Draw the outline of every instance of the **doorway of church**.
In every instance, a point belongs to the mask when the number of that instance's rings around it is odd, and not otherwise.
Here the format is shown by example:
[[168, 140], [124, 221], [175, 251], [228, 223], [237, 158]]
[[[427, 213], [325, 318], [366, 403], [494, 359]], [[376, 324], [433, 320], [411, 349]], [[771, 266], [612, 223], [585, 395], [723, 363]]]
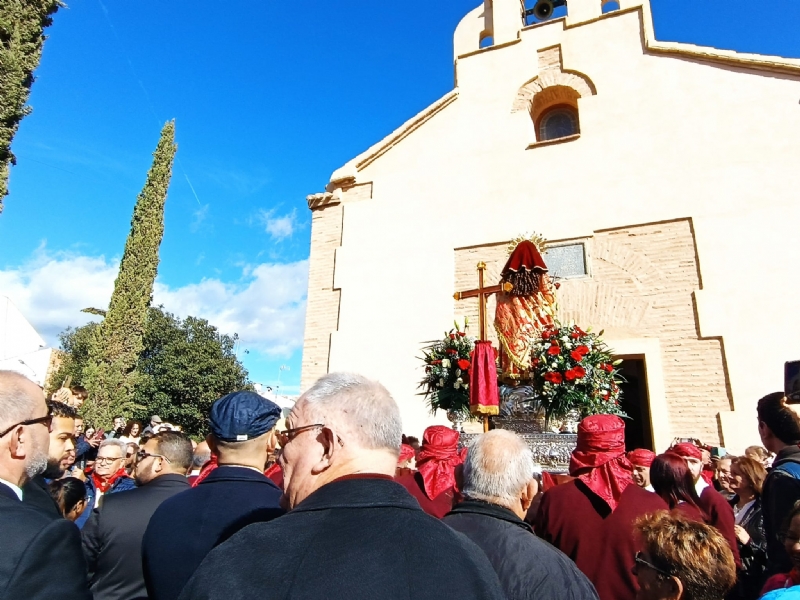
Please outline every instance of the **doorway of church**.
[[653, 445], [652, 427], [645, 364], [644, 358], [640, 356], [617, 356], [613, 358], [623, 360], [620, 366], [620, 374], [624, 380], [620, 386], [622, 392], [621, 407], [628, 417], [624, 419], [626, 427], [625, 432], [626, 449], [630, 451], [636, 448], [643, 448], [654, 450]]

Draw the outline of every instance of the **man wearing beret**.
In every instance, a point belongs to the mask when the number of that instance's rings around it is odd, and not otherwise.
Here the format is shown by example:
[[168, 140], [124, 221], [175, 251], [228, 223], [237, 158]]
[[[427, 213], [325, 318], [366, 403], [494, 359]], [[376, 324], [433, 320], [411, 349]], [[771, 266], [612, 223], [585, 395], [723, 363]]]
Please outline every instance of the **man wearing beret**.
[[265, 464], [277, 445], [275, 425], [281, 417], [281, 410], [277, 405], [253, 392], [241, 391], [224, 396], [212, 405], [209, 422], [211, 432], [207, 439], [211, 451], [217, 458], [219, 466], [208, 474], [196, 487], [177, 495], [160, 506], [149, 523], [142, 546], [142, 556], [148, 595], [151, 600], [175, 600], [207, 554], [218, 544], [251, 523], [268, 521], [284, 513], [279, 503], [283, 491], [264, 475]]

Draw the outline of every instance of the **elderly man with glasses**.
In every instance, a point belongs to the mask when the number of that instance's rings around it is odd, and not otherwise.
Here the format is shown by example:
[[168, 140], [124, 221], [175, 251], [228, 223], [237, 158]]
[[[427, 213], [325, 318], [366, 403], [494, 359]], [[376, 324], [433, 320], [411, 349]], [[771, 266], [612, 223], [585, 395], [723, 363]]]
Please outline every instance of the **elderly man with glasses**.
[[88, 503], [82, 515], [76, 520], [76, 525], [82, 529], [90, 518], [92, 510], [100, 505], [102, 496], [130, 490], [136, 487], [135, 480], [128, 475], [125, 466], [127, 447], [126, 443], [120, 440], [111, 438], [101, 442], [92, 472], [87, 476], [86, 483]]
[[239, 391], [227, 395], [212, 404], [209, 419], [208, 449], [216, 456], [217, 467], [198, 479], [197, 486], [170, 499], [160, 506], [153, 516], [147, 529], [142, 548], [145, 577], [150, 600], [175, 600], [208, 553], [218, 544], [251, 523], [268, 521], [285, 513], [280, 504], [282, 490], [263, 474], [269, 456], [275, 451], [277, 439], [275, 425], [281, 417], [281, 408], [252, 391]]
[[192, 442], [182, 433], [169, 431], [156, 434], [147, 441], [137, 453], [133, 477], [139, 487], [124, 493], [108, 495], [94, 512], [82, 532], [84, 553], [88, 564], [91, 588], [95, 600], [124, 600], [147, 597], [141, 558], [142, 539], [153, 514], [162, 502], [190, 488], [186, 477], [192, 461]]
[[236, 600], [263, 599], [380, 598], [384, 600], [440, 600], [444, 598], [496, 600], [506, 598], [488, 558], [473, 542], [424, 512], [405, 488], [393, 480], [401, 443], [402, 425], [398, 406], [382, 385], [359, 375], [334, 373], [322, 377], [298, 399], [287, 419], [287, 429], [280, 434], [282, 448], [279, 460], [284, 472], [285, 500], [291, 512], [270, 522], [252, 524], [212, 550], [182, 592], [181, 599]]
[[86, 581], [85, 563], [80, 551], [80, 541], [77, 529], [68, 521], [23, 503], [25, 483], [43, 472], [47, 466], [50, 429], [52, 420], [41, 388], [20, 374], [8, 371], [0, 371], [0, 531], [2, 535], [2, 551], [0, 555], [0, 589], [3, 598], [17, 598], [29, 600], [89, 600], [91, 596]]

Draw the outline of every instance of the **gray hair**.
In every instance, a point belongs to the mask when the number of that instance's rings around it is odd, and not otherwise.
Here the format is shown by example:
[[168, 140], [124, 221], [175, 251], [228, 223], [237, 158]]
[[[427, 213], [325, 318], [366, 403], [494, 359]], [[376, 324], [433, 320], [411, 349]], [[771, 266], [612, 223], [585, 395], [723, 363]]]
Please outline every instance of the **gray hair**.
[[198, 452], [196, 450], [193, 454], [192, 465], [193, 468], [202, 468], [211, 458], [211, 453], [210, 449], [204, 451]]
[[507, 430], [493, 430], [477, 437], [470, 443], [463, 469], [464, 486], [463, 493], [467, 498], [498, 504], [506, 505], [516, 500], [529, 481], [533, 478], [534, 466], [533, 454], [525, 442], [516, 434]]
[[122, 457], [125, 457], [127, 453], [127, 448], [128, 444], [120, 439], [114, 438], [103, 440], [98, 447], [98, 452], [105, 447], [117, 447], [120, 449]]
[[[37, 385], [23, 375], [14, 371], [0, 370], [0, 425], [4, 428], [21, 421], [31, 418], [35, 407], [35, 399], [26, 391], [27, 384]], [[44, 397], [40, 396], [41, 400], [44, 401]]]
[[297, 403], [304, 402], [316, 421], [323, 422], [332, 419], [349, 428], [360, 445], [365, 448], [376, 449], [389, 449], [398, 456], [402, 437], [402, 423], [398, 406], [386, 388], [378, 382], [357, 374], [345, 373], [330, 373], [317, 380], [314, 385], [303, 394]]

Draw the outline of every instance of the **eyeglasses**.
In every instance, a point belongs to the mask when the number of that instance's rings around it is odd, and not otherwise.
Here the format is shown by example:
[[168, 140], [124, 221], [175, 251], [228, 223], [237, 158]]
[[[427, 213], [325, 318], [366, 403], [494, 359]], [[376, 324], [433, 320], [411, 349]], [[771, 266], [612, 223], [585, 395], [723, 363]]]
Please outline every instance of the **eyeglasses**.
[[15, 424], [5, 430], [0, 434], [0, 438], [5, 436], [16, 428], [20, 426], [27, 426], [41, 423], [46, 425], [49, 431], [51, 428], [53, 415], [51, 414], [46, 415], [46, 416], [35, 419], [26, 420]]
[[276, 432], [281, 447], [285, 447], [289, 442], [302, 432], [316, 428], [324, 427], [324, 424], [311, 424], [308, 425]]
[[125, 457], [97, 457], [95, 461], [96, 463], [101, 465], [106, 464], [112, 464], [116, 461], [121, 460]]
[[655, 571], [661, 575], [668, 578], [673, 577], [673, 574], [660, 568], [649, 562], [642, 557], [644, 556], [643, 552], [637, 552], [635, 556], [635, 561], [637, 565], [645, 566]]
[[154, 454], [148, 453], [144, 451], [140, 451], [136, 453], [137, 461], [141, 461], [148, 457], [160, 458], [167, 461], [169, 463], [171, 463], [170, 459], [163, 455], [158, 454]]

